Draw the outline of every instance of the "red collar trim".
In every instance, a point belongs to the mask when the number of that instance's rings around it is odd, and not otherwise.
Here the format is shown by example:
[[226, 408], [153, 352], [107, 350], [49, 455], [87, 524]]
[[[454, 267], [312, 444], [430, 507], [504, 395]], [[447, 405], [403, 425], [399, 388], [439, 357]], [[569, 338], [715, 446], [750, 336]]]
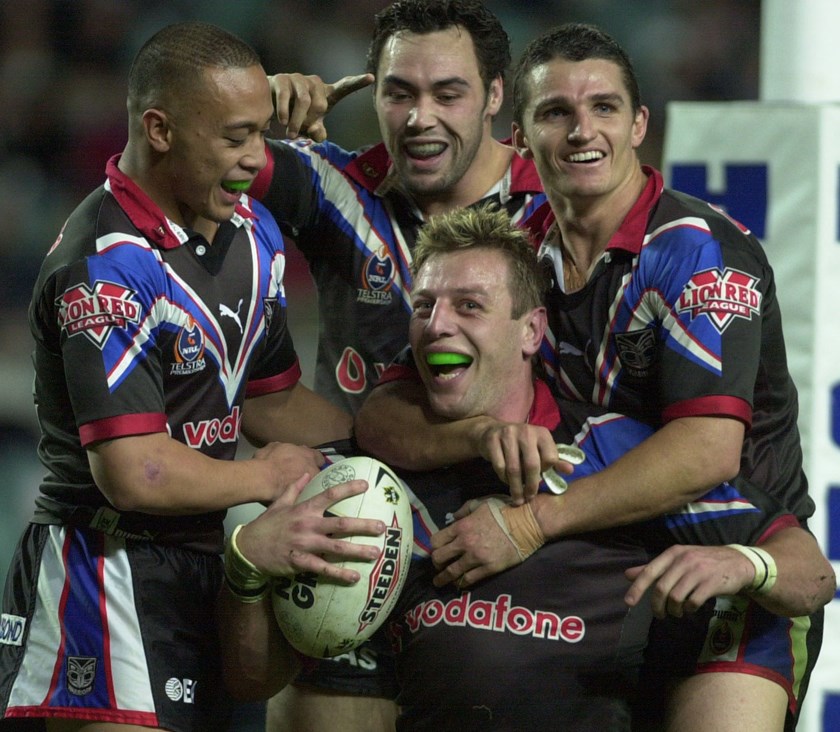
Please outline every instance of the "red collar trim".
[[[632, 253], [641, 252], [650, 212], [661, 196], [664, 189], [664, 183], [660, 171], [648, 166], [642, 166], [642, 170], [648, 177], [646, 185], [641, 194], [634, 204], [609, 242], [607, 249], [622, 248]], [[555, 217], [547, 200], [530, 215], [524, 225], [537, 243], [542, 242], [551, 227], [555, 222]]]
[[530, 424], [545, 427], [550, 430], [554, 430], [559, 425], [561, 420], [559, 408], [547, 385], [544, 381], [537, 379], [534, 383], [534, 399], [529, 413], [528, 422]]
[[346, 166], [345, 173], [360, 185], [370, 191], [375, 191], [385, 180], [392, 164], [391, 160], [383, 143], [378, 143], [361, 153]]
[[[163, 249], [172, 249], [181, 246], [181, 241], [174, 228], [178, 226], [170, 221], [155, 202], [129, 177], [119, 169], [118, 164], [121, 155], [115, 155], [106, 164], [106, 173], [110, 191], [133, 224], [147, 239]], [[256, 218], [253, 212], [239, 202], [234, 211], [244, 219], [252, 219]]]
[[641, 194], [622, 222], [618, 230], [609, 242], [608, 249], [615, 248], [623, 249], [635, 254], [641, 251], [651, 210], [659, 200], [664, 188], [663, 178], [660, 172], [649, 166], [643, 166], [642, 170], [648, 177], [646, 185]]

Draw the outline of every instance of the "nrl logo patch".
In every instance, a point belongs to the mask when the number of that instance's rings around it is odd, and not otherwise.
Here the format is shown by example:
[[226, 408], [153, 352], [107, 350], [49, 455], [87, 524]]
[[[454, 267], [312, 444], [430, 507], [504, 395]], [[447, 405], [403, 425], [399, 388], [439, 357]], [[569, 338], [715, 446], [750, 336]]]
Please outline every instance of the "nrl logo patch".
[[719, 333], [723, 333], [735, 317], [751, 320], [752, 316], [759, 314], [763, 294], [757, 289], [758, 279], [746, 273], [729, 268], [722, 271], [716, 268], [694, 274], [685, 287], [677, 302], [676, 309], [679, 313], [688, 312], [692, 319], [702, 315], [706, 316]]
[[391, 287], [395, 270], [395, 264], [389, 253], [383, 249], [378, 252], [369, 256], [365, 263], [362, 275], [362, 287], [358, 291], [357, 301], [373, 304], [389, 304], [392, 300]]
[[618, 357], [624, 370], [633, 377], [642, 378], [649, 376], [656, 362], [657, 350], [657, 343], [654, 329], [646, 328], [640, 330], [614, 334], [614, 341]]
[[174, 350], [174, 361], [171, 365], [171, 374], [176, 375], [187, 375], [198, 372], [204, 369], [206, 365], [204, 357], [204, 350], [205, 346], [203, 330], [191, 317], [188, 324], [181, 328], [175, 339]]
[[68, 691], [77, 696], [83, 696], [89, 694], [93, 689], [95, 677], [97, 661], [96, 657], [82, 657], [70, 656], [67, 658], [66, 677]]
[[138, 324], [140, 319], [140, 305], [134, 298], [135, 292], [121, 285], [105, 281], [97, 281], [92, 289], [83, 283], [67, 290], [56, 301], [58, 312], [58, 324], [70, 337], [82, 334], [101, 350], [104, 346], [113, 328], [126, 328], [129, 323]]

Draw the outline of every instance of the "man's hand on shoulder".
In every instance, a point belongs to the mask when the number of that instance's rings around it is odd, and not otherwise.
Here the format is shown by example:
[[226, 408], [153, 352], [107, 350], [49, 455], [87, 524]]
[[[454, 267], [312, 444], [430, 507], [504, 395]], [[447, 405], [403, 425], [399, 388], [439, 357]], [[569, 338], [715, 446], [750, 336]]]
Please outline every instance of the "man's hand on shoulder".
[[373, 83], [374, 79], [373, 74], [363, 74], [346, 76], [329, 85], [316, 75], [305, 75], [297, 73], [285, 74], [281, 73], [268, 77], [274, 103], [277, 120], [287, 138], [294, 139], [302, 133], [316, 142], [324, 141], [328, 135], [323, 119], [336, 103], [348, 95]]
[[559, 458], [555, 441], [550, 431], [544, 427], [521, 423], [505, 423], [491, 420], [477, 424], [475, 441], [478, 453], [491, 463], [498, 477], [508, 485], [513, 502], [516, 506], [529, 501], [538, 493], [542, 473], [552, 467], [565, 474], [571, 473], [572, 466]]

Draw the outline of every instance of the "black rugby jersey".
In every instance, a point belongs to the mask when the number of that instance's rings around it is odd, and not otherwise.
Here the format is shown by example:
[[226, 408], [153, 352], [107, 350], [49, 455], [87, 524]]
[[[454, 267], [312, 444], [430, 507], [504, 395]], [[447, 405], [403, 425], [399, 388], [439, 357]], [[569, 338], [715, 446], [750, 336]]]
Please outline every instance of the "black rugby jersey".
[[[479, 459], [439, 470], [420, 473], [397, 471], [408, 487], [414, 518], [414, 550], [408, 579], [387, 625], [394, 642], [401, 706], [400, 730], [480, 729], [622, 729], [628, 701], [632, 697], [651, 618], [649, 602], [630, 610], [623, 601], [628, 585], [623, 570], [644, 562], [674, 543], [706, 544], [755, 543], [784, 527], [798, 524], [764, 492], [725, 483], [679, 511], [641, 524], [569, 537], [545, 545], [526, 561], [461, 592], [453, 586], [434, 588], [430, 536], [450, 523], [453, 513], [470, 499], [508, 492], [486, 461]], [[549, 428], [558, 442], [578, 444], [587, 456], [569, 482], [601, 469], [651, 434], [650, 426], [581, 402], [564, 402], [561, 411], [544, 383], [537, 381], [529, 423]]]
[[256, 396], [290, 387], [299, 379], [299, 365], [285, 322], [283, 239], [275, 222], [262, 206], [243, 195], [230, 222], [222, 223], [212, 246], [205, 239], [170, 222], [141, 189], [118, 169], [116, 157], [108, 163], [106, 183], [90, 194], [70, 216], [43, 263], [28, 315], [34, 340], [35, 396], [42, 434], [38, 452], [49, 472], [41, 487], [40, 507], [54, 514], [75, 505], [106, 506], [106, 501], [94, 484], [84, 447], [92, 442], [138, 434], [168, 431], [172, 437], [214, 458], [233, 459], [240, 433], [241, 410], [245, 396]]
[[[406, 344], [410, 312], [411, 254], [422, 219], [415, 205], [387, 180], [391, 162], [382, 143], [362, 152], [348, 152], [331, 143], [269, 141], [269, 163], [251, 188], [251, 196], [260, 197], [306, 258], [317, 289], [320, 325], [314, 388], [342, 408], [355, 413], [385, 367]], [[514, 155], [507, 174], [489, 194], [474, 205], [493, 203], [503, 206], [515, 222], [521, 222], [545, 200], [533, 162]]]
[[657, 426], [683, 416], [719, 416], [740, 419], [746, 426], [741, 476], [766, 490], [803, 520], [813, 514], [814, 504], [808, 494], [797, 425], [798, 396], [788, 369], [773, 271], [757, 238], [712, 205], [690, 196], [665, 189], [659, 172], [647, 167], [648, 185], [617, 231], [583, 289], [567, 294], [562, 289], [562, 261], [554, 218], [547, 203], [525, 224], [544, 242], [538, 252], [555, 277], [547, 300], [549, 331], [540, 354], [557, 395], [599, 405]]

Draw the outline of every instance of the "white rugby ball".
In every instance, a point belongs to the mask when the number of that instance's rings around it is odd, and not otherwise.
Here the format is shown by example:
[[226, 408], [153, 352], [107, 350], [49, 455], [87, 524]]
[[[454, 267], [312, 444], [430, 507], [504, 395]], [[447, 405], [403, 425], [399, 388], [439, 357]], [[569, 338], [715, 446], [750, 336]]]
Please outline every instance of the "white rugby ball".
[[342, 540], [354, 543], [376, 545], [381, 551], [375, 562], [341, 561], [337, 565], [358, 571], [361, 579], [350, 587], [311, 573], [301, 573], [292, 578], [280, 578], [275, 581], [272, 593], [273, 609], [277, 623], [292, 646], [305, 655], [321, 658], [339, 655], [359, 646], [380, 627], [394, 606], [407, 577], [413, 544], [413, 530], [411, 506], [401, 481], [385, 463], [368, 457], [350, 457], [336, 462], [324, 469], [304, 487], [298, 499], [299, 503], [334, 485], [356, 479], [368, 480], [368, 488], [364, 493], [344, 499], [332, 505], [324, 515], [383, 520], [387, 528], [383, 536], [349, 536]]

